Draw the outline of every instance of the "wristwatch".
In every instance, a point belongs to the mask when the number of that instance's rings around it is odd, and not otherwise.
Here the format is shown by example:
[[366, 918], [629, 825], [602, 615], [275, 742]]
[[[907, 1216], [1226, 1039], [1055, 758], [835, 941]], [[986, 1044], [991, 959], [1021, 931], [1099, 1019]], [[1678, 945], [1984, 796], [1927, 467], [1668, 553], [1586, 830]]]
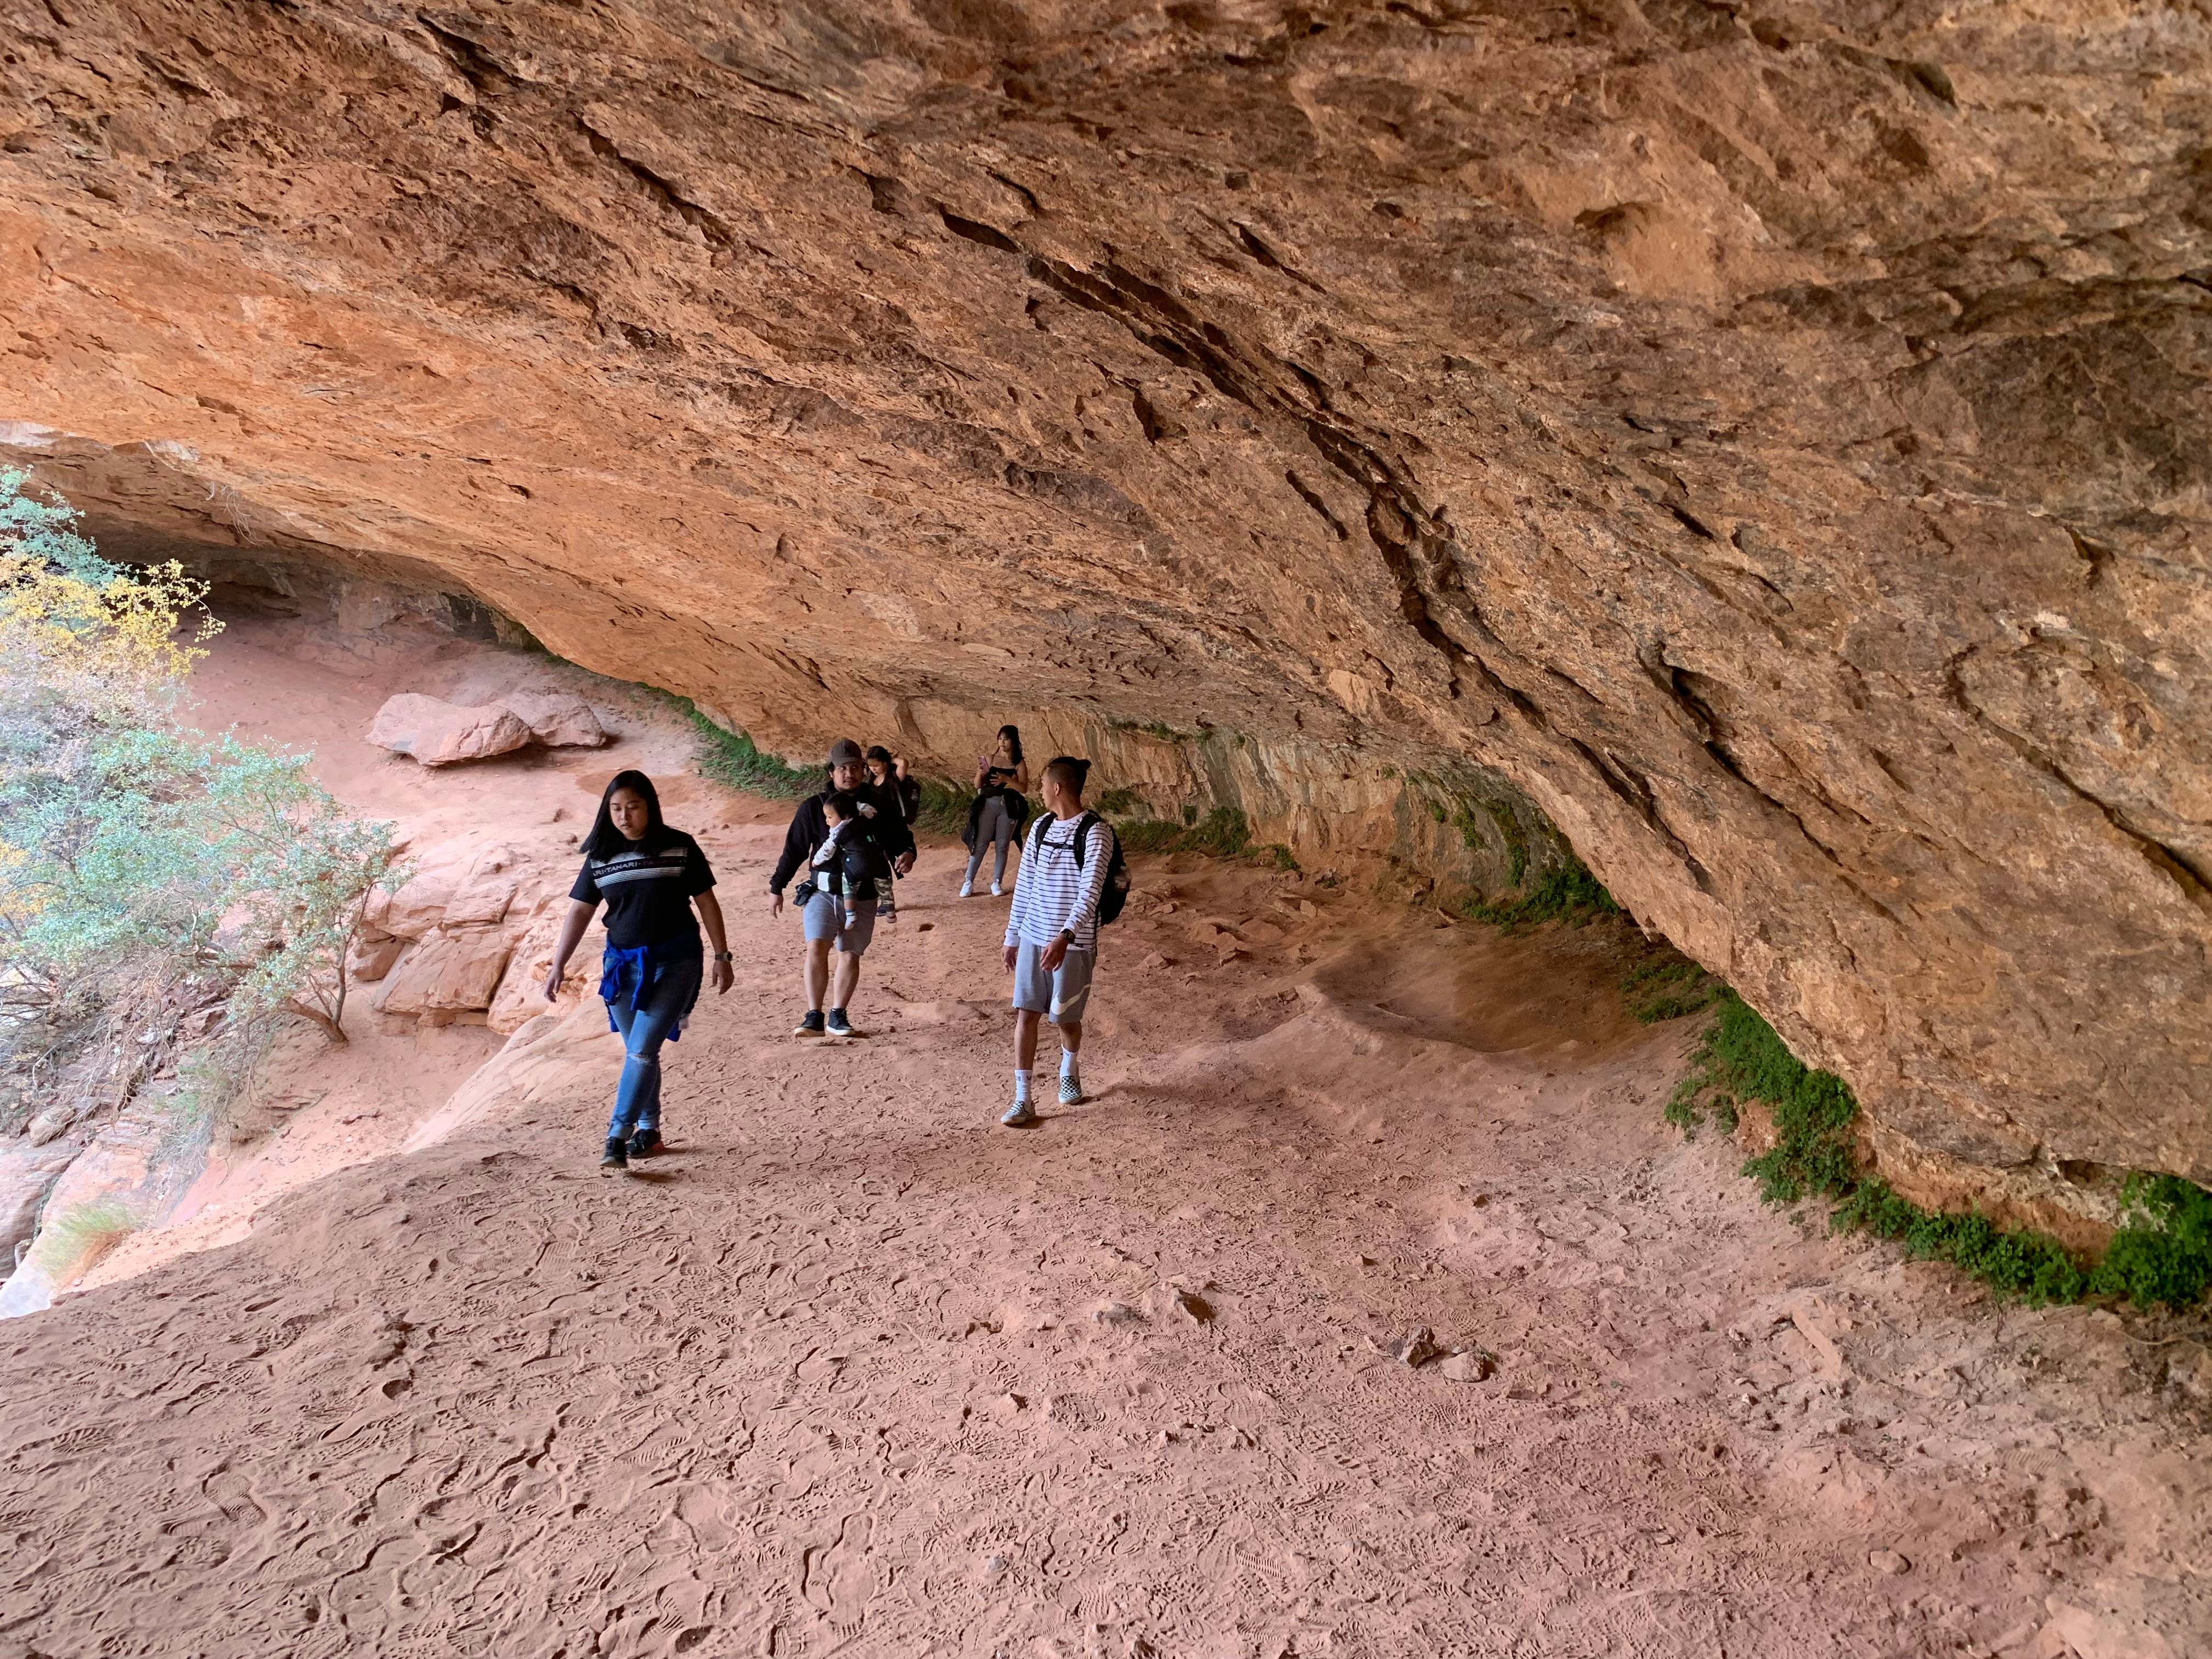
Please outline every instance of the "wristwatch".
[[1077, 935], [1074, 930], [1067, 928], [1062, 928], [1059, 936], [1063, 943], [1070, 945], [1076, 941]]
[[718, 963], [729, 963], [732, 961], [732, 953], [726, 951], [716, 953], [713, 959]]

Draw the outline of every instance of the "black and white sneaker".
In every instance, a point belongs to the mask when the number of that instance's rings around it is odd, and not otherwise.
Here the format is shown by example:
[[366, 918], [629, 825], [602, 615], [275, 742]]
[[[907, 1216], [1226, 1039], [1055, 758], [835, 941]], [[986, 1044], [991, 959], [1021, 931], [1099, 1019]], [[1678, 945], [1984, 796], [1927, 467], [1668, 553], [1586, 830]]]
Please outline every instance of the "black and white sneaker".
[[618, 1137], [611, 1137], [606, 1140], [599, 1166], [603, 1171], [624, 1171], [628, 1166], [628, 1152], [625, 1142]]
[[830, 1010], [825, 1034], [834, 1036], [850, 1037], [858, 1035], [849, 1021], [845, 1010], [839, 1008]]
[[1008, 1111], [999, 1119], [1001, 1125], [1010, 1128], [1021, 1128], [1032, 1126], [1039, 1121], [1029, 1100], [1022, 1099], [1016, 1101]]
[[817, 1036], [824, 1035], [825, 1029], [823, 1015], [820, 1010], [810, 1010], [793, 1034], [797, 1036]]
[[1084, 1097], [1079, 1078], [1063, 1074], [1059, 1080], [1058, 1100], [1061, 1105], [1073, 1105], [1081, 1103]]

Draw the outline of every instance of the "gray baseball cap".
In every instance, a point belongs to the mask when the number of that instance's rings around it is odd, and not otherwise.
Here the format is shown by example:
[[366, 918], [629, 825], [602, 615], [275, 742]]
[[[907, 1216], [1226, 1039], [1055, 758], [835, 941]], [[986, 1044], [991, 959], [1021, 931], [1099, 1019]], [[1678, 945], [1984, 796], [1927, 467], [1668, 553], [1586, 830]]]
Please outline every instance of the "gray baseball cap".
[[832, 767], [845, 763], [861, 763], [865, 757], [860, 745], [850, 738], [840, 738], [832, 744], [829, 751], [828, 764]]

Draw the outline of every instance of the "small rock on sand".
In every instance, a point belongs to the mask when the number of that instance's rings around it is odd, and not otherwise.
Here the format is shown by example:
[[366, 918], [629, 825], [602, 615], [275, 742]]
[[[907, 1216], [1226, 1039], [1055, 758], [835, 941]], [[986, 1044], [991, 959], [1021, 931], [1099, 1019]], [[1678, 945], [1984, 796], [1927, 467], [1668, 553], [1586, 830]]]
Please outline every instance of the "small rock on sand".
[[1435, 1342], [1433, 1334], [1428, 1328], [1422, 1328], [1393, 1342], [1387, 1351], [1390, 1356], [1410, 1368], [1418, 1368], [1440, 1357], [1443, 1352]]
[[1869, 1558], [1869, 1565], [1877, 1571], [1894, 1575], [1902, 1575], [1910, 1571], [1911, 1563], [1902, 1554], [1893, 1550], [1883, 1549], [1872, 1552]]
[[1205, 1297], [1192, 1291], [1178, 1289], [1173, 1294], [1173, 1304], [1176, 1312], [1181, 1316], [1194, 1323], [1202, 1324], [1211, 1322], [1215, 1316], [1215, 1310]]
[[1441, 1374], [1446, 1378], [1455, 1381], [1474, 1382], [1486, 1380], [1494, 1374], [1497, 1367], [1496, 1357], [1480, 1348], [1471, 1348], [1455, 1352], [1446, 1357], [1440, 1368]]
[[1139, 1310], [1124, 1303], [1109, 1301], [1100, 1304], [1093, 1310], [1092, 1317], [1095, 1322], [1106, 1324], [1131, 1324], [1143, 1322], [1144, 1316]]

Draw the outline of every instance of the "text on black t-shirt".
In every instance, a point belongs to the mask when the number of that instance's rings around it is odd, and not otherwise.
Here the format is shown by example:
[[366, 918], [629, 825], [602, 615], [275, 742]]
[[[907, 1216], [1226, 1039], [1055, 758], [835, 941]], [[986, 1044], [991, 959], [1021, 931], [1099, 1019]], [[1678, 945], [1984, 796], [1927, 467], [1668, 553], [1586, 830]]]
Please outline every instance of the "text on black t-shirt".
[[665, 829], [641, 842], [624, 842], [622, 849], [605, 860], [587, 855], [570, 893], [571, 899], [587, 903], [606, 902], [605, 924], [609, 943], [625, 951], [648, 945], [665, 945], [699, 935], [690, 900], [714, 886], [714, 877], [697, 842], [684, 832]]

